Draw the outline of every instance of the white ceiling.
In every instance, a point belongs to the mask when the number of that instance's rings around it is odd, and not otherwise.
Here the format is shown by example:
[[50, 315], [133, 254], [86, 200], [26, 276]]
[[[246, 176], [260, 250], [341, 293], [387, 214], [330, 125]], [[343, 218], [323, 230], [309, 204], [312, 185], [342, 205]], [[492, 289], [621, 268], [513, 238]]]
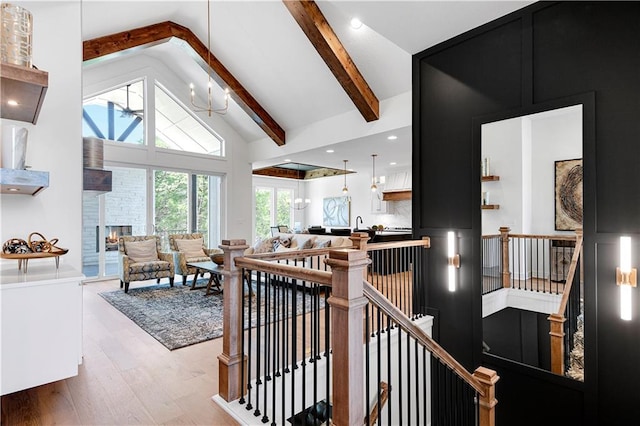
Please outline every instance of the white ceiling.
[[[355, 110], [355, 107], [280, 0], [245, 1], [216, 1], [211, 2], [211, 51], [287, 132], [293, 129], [301, 129], [319, 121]], [[354, 1], [322, 0], [316, 2], [380, 102], [411, 90], [411, 55], [447, 39], [532, 3], [528, 1]], [[82, 4], [82, 32], [85, 40], [169, 20], [189, 28], [207, 45], [207, 1], [128, 1], [84, 0]], [[398, 166], [411, 164], [411, 131], [408, 127], [395, 130], [398, 139], [392, 143], [386, 140], [387, 134], [358, 138], [331, 148], [337, 150], [332, 157], [325, 153], [329, 147], [271, 158], [272, 165], [286, 158], [305, 163], [341, 168], [345, 158], [355, 170], [371, 168], [371, 153], [379, 154], [377, 165], [384, 166], [394, 160]], [[170, 43], [137, 52], [162, 60], [179, 73], [205, 89], [206, 75], [182, 49]], [[249, 142], [265, 138], [265, 133], [233, 102], [225, 119]], [[355, 32], [348, 24], [353, 16], [359, 17], [365, 25]], [[306, 151], [301, 144], [295, 151]]]

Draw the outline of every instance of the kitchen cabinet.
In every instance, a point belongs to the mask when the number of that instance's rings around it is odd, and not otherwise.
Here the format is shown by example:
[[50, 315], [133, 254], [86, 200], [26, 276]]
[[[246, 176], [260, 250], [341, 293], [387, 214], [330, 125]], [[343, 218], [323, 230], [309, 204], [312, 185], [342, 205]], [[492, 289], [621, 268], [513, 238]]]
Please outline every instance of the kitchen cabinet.
[[82, 363], [82, 282], [85, 276], [68, 265], [62, 264], [57, 270], [53, 260], [48, 259], [42, 263], [29, 265], [28, 274], [18, 270], [16, 262], [3, 264], [0, 275], [0, 318], [1, 366], [0, 390], [3, 395], [78, 375], [78, 365]]

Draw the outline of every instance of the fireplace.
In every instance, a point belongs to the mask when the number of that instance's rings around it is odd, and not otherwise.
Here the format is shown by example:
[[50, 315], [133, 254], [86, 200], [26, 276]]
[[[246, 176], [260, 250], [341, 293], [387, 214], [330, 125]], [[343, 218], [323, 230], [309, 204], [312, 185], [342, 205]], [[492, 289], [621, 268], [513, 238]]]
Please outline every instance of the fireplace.
[[[132, 225], [118, 225], [116, 226], [105, 226], [105, 251], [118, 251], [118, 238], [121, 236], [132, 236]], [[96, 226], [96, 252], [98, 252], [100, 248], [99, 235], [99, 228], [100, 227]]]

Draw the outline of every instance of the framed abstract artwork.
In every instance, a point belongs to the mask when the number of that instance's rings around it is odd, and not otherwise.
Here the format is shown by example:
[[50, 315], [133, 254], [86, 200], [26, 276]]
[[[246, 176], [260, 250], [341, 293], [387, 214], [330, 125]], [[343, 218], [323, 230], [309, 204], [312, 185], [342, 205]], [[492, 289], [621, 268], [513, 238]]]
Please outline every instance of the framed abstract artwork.
[[347, 196], [341, 196], [339, 197], [328, 197], [323, 199], [323, 225], [326, 226], [345, 227], [350, 226], [350, 198]]
[[567, 160], [555, 161], [555, 230], [562, 231], [573, 231], [577, 228], [582, 228], [583, 208], [583, 170], [582, 159]]

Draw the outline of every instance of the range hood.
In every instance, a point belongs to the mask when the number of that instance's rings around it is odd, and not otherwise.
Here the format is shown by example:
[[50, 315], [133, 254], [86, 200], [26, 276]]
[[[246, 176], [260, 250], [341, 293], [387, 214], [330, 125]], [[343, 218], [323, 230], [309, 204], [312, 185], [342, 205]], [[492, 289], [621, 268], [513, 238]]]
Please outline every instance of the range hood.
[[103, 170], [103, 160], [104, 142], [101, 138], [87, 137], [83, 137], [83, 190], [98, 195], [112, 190], [112, 172], [108, 170]]
[[383, 201], [398, 201], [411, 199], [412, 195], [412, 177], [411, 172], [401, 172], [389, 175], [386, 179], [385, 186], [382, 192], [383, 196]]

